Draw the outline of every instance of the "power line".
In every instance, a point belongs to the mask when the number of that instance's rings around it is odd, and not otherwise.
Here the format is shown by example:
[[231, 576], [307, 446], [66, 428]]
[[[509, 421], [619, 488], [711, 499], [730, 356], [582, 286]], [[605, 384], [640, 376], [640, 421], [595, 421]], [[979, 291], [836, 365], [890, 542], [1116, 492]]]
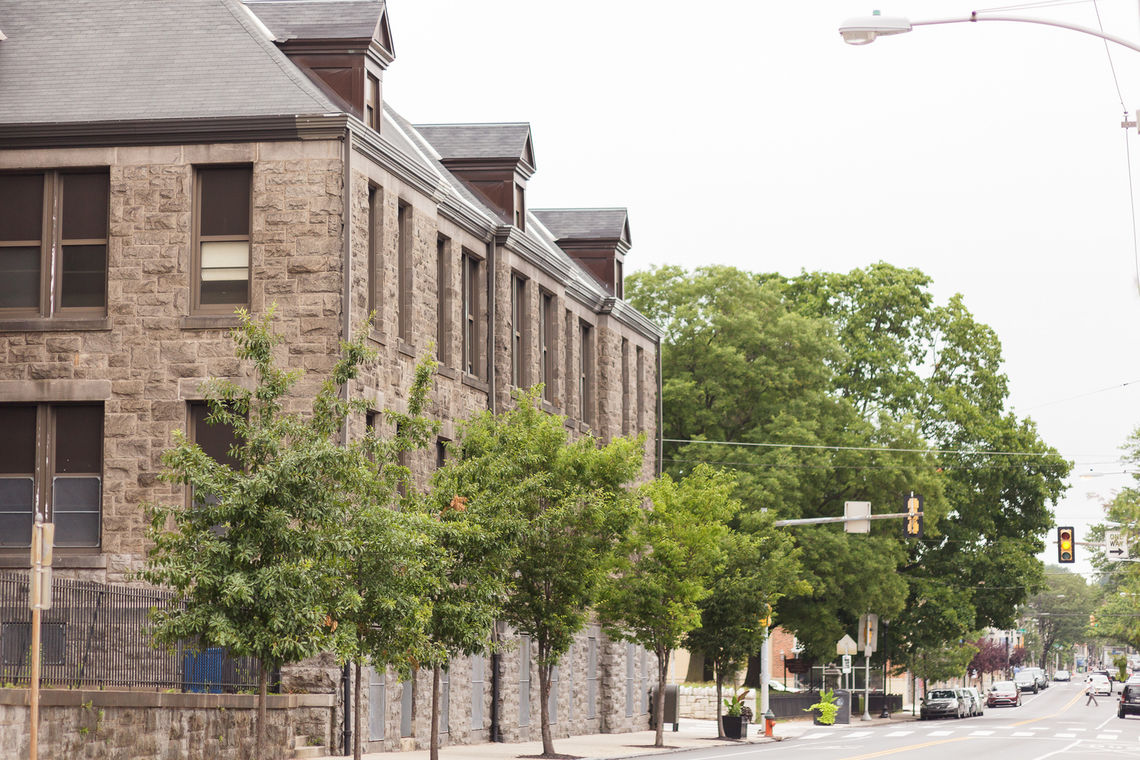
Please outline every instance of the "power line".
[[713, 441], [697, 439], [681, 439], [663, 438], [661, 441], [669, 443], [718, 445], [769, 448], [784, 448], [841, 451], [857, 451], [932, 454], [950, 454], [970, 456], [982, 456], [1042, 457], [1061, 456], [1055, 452], [1037, 452], [960, 449], [901, 448], [893, 447], [854, 446], [811, 444], [738, 442], [732, 441]]
[[[1140, 383], [1140, 380], [1133, 380], [1117, 384], [1051, 401], [1045, 402], [1031, 406], [1021, 411], [1027, 412], [1032, 410], [1081, 398], [1123, 388]], [[1138, 270], [1138, 277], [1140, 277], [1140, 270]], [[1135, 234], [1135, 224], [1134, 226], [1134, 236]], [[1127, 140], [1126, 142], [1126, 151], [1127, 149]]]

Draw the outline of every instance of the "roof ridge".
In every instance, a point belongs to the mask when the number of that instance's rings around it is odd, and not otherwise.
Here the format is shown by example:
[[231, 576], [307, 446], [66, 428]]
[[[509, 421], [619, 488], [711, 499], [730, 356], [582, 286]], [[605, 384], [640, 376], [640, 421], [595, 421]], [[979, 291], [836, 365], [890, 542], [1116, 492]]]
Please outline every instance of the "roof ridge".
[[[240, 0], [217, 0], [223, 6], [254, 41], [266, 52], [268, 56], [299, 90], [310, 98], [323, 110], [327, 111], [330, 107], [338, 112], [342, 110], [324, 96], [316, 85], [306, 76], [277, 48], [272, 39], [266, 39], [265, 35], [254, 31], [258, 25], [272, 36], [272, 31], [267, 27], [245, 3]], [[240, 14], [235, 12], [234, 5], [241, 8]]]
[[447, 127], [470, 126], [523, 126], [530, 127], [530, 122], [522, 121], [516, 122], [453, 122], [431, 123], [426, 123], [412, 124], [417, 129], [424, 127]]

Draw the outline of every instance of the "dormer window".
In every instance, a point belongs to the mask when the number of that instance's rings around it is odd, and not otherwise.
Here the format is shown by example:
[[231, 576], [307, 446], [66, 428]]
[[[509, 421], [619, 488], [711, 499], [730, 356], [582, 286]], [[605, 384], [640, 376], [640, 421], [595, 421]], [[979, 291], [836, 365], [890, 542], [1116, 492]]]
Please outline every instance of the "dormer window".
[[525, 202], [525, 190], [517, 181], [514, 186], [514, 225], [521, 231], [525, 231], [525, 219], [526, 215]]

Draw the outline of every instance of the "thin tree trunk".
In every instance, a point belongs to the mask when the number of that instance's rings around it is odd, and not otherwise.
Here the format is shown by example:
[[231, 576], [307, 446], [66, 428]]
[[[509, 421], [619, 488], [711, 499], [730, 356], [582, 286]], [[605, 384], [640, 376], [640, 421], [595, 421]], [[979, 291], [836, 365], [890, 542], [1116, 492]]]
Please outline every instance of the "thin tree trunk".
[[354, 733], [353, 750], [353, 754], [354, 760], [361, 760], [362, 748], [361, 705], [361, 691], [362, 687], [361, 680], [361, 661], [358, 656], [355, 663], [354, 706], [353, 705], [354, 714], [354, 724], [356, 729]]
[[262, 662], [259, 668], [257, 722], [256, 733], [256, 744], [254, 750], [254, 760], [261, 760], [264, 756], [267, 739], [267, 684], [268, 676], [266, 663]]
[[547, 663], [548, 656], [541, 652], [540, 646], [540, 664], [538, 669], [540, 684], [540, 700], [541, 732], [543, 747], [543, 756], [552, 757], [556, 755], [553, 743], [549, 720], [549, 696], [551, 685], [552, 666]]
[[655, 747], [664, 747], [663, 735], [664, 731], [664, 693], [666, 685], [669, 650], [658, 652], [658, 686], [655, 697], [654, 709], [656, 726]]
[[437, 663], [433, 668], [432, 695], [432, 706], [429, 751], [430, 760], [438, 760], [439, 754], [439, 729], [440, 707], [441, 681], [441, 668]]
[[718, 739], [724, 738], [724, 734], [722, 716], [721, 710], [722, 706], [723, 680], [723, 669], [720, 663], [714, 661], [715, 674], [716, 678], [716, 708]]

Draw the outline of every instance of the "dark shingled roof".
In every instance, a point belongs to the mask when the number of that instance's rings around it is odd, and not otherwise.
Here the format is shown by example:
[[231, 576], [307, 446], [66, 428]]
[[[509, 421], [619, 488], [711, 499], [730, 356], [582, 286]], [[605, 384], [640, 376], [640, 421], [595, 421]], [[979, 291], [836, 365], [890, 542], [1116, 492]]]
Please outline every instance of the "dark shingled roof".
[[0, 0], [0, 19], [8, 39], [0, 43], [0, 124], [320, 114], [341, 111], [277, 49], [248, 10], [235, 0], [69, 0], [63, 3], [40, 0]]
[[577, 209], [532, 209], [531, 213], [553, 234], [556, 240], [573, 239], [585, 240], [602, 239], [623, 239], [630, 244], [628, 228], [628, 211], [624, 208], [579, 208]]
[[277, 40], [283, 42], [294, 39], [349, 39], [372, 38], [385, 6], [384, 0], [243, 0], [257, 15], [274, 34]]
[[533, 155], [528, 155], [530, 142], [530, 126], [526, 123], [488, 123], [484, 124], [414, 124], [415, 130], [421, 134], [439, 154], [443, 160], [477, 158], [524, 159], [533, 167]]

